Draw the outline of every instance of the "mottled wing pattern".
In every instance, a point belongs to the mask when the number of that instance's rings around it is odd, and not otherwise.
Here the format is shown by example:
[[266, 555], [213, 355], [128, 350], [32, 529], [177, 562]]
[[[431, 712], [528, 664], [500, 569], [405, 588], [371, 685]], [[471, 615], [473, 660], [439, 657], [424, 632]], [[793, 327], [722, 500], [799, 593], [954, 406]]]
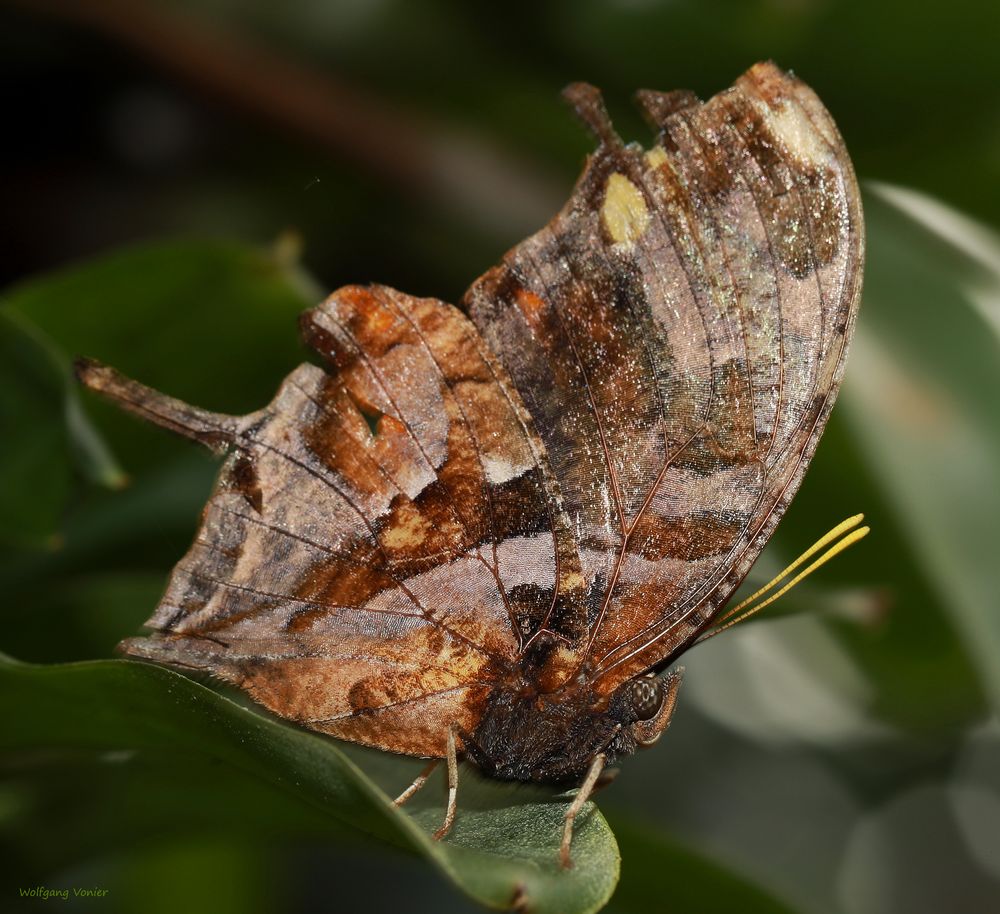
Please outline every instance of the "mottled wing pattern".
[[739, 584], [768, 539], [799, 484], [833, 404], [856, 311], [863, 242], [859, 195], [847, 153], [828, 113], [807, 86], [769, 64], [760, 64], [704, 105], [689, 93], [639, 93], [639, 100], [659, 139], [649, 152], [621, 142], [611, 127], [595, 89], [571, 86], [570, 98], [601, 140], [566, 207], [547, 227], [512, 250], [468, 291], [465, 304], [475, 325], [507, 369], [543, 441], [569, 524], [579, 544], [586, 619], [563, 624], [564, 647], [543, 660], [550, 683], [584, 670], [603, 693], [687, 647]]
[[302, 318], [303, 337], [330, 363], [331, 371], [304, 364], [286, 378], [274, 401], [263, 411], [241, 419], [204, 414], [141, 388], [96, 368], [85, 381], [164, 425], [166, 412], [181, 416], [173, 425], [206, 442], [229, 446], [230, 452], [194, 545], [174, 570], [167, 592], [149, 624], [155, 634], [123, 643], [128, 654], [210, 672], [243, 688], [273, 712], [318, 730], [362, 743], [417, 755], [442, 756], [451, 724], [473, 730], [481, 704], [500, 674], [516, 662], [524, 642], [519, 619], [550, 612], [551, 602], [538, 608], [537, 593], [554, 593], [556, 568], [580, 567], [566, 523], [553, 513], [544, 478], [542, 451], [515, 390], [466, 317], [449, 305], [380, 288], [348, 287]]

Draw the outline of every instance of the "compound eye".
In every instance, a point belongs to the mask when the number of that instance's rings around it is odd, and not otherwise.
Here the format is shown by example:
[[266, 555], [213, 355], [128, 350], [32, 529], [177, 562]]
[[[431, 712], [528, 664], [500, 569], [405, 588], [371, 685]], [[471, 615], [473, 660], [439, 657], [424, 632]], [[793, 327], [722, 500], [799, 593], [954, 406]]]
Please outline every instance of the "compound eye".
[[657, 678], [644, 678], [633, 680], [631, 687], [631, 699], [633, 712], [639, 721], [648, 721], [655, 717], [662, 707], [664, 696], [661, 681]]

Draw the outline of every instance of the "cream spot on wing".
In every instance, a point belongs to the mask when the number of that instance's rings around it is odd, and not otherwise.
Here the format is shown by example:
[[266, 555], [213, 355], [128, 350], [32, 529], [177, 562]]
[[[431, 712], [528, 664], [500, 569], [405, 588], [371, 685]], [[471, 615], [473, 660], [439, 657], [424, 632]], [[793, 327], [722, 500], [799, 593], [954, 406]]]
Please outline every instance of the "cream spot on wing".
[[563, 573], [560, 578], [559, 585], [560, 592], [565, 592], [586, 586], [586, 581], [579, 572], [574, 571], [567, 573]]
[[646, 162], [651, 169], [657, 168], [664, 164], [668, 159], [666, 152], [662, 146], [655, 146], [645, 153]]
[[801, 106], [789, 100], [781, 100], [773, 108], [761, 99], [753, 99], [772, 135], [794, 156], [807, 165], [823, 166], [828, 164], [832, 154], [823, 137], [809, 119]]
[[649, 224], [650, 218], [642, 193], [627, 177], [619, 173], [613, 173], [608, 180], [601, 214], [605, 229], [615, 243], [630, 246], [641, 237]]
[[386, 548], [395, 549], [415, 547], [420, 546], [424, 541], [430, 528], [427, 519], [415, 508], [409, 505], [409, 510], [401, 510], [397, 516], [394, 523], [381, 535], [382, 543]]
[[488, 481], [495, 485], [502, 484], [523, 475], [530, 467], [531, 463], [516, 463], [502, 457], [484, 453], [482, 459]]

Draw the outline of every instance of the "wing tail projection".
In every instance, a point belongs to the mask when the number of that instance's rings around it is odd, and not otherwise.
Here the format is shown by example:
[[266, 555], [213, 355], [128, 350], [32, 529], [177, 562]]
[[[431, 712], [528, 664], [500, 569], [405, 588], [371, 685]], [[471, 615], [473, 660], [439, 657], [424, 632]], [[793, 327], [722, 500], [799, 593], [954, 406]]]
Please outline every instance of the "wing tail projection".
[[78, 382], [141, 418], [202, 444], [217, 453], [224, 453], [233, 442], [239, 430], [240, 419], [194, 407], [159, 392], [127, 377], [111, 367], [89, 358], [78, 358], [73, 365]]

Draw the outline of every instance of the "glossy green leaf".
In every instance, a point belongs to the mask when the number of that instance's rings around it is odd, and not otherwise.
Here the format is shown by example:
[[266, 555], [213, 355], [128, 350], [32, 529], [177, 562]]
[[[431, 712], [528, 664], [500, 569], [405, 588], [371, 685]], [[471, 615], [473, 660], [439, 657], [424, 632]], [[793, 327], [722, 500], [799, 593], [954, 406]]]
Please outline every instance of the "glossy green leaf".
[[458, 888], [487, 907], [505, 908], [517, 901], [538, 912], [592, 912], [605, 905], [618, 879], [619, 857], [613, 834], [592, 803], [579, 821], [573, 847], [575, 867], [563, 871], [557, 859], [566, 799], [545, 791], [521, 789], [481, 780], [463, 768], [459, 817], [449, 838], [440, 844], [429, 838], [445, 811], [438, 784], [430, 784], [406, 813], [394, 808], [386, 791], [401, 791], [419, 768], [419, 763], [355, 749], [345, 750], [331, 741], [266, 718], [172, 671], [128, 661], [97, 661], [54, 666], [33, 666], [5, 660], [0, 667], [0, 714], [5, 722], [0, 743], [6, 752], [32, 750], [137, 750], [184, 765], [186, 755], [215, 761], [220, 778], [230, 769], [276, 786], [329, 817], [331, 831], [347, 835], [358, 833], [424, 856]]

